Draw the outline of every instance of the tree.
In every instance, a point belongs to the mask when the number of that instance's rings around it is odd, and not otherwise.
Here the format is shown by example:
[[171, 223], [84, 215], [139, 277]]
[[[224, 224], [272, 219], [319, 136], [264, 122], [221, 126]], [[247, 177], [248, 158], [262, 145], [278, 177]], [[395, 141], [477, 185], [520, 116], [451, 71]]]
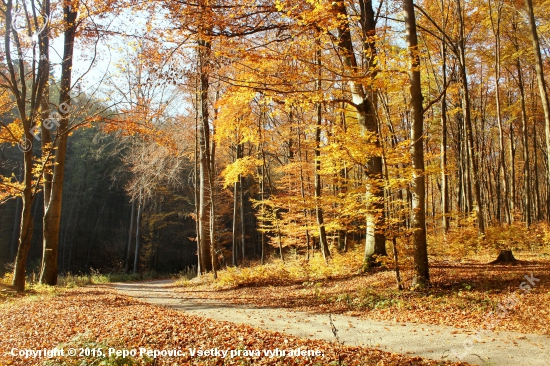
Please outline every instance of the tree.
[[407, 45], [409, 50], [410, 68], [409, 72], [412, 122], [411, 127], [411, 153], [413, 173], [412, 192], [412, 210], [411, 225], [414, 249], [414, 277], [412, 283], [413, 287], [426, 287], [429, 283], [429, 268], [427, 250], [425, 214], [425, 180], [424, 157], [424, 143], [423, 128], [424, 120], [423, 101], [420, 70], [420, 58], [418, 52], [418, 44], [415, 13], [413, 0], [403, 0], [403, 7], [405, 23]]
[[[8, 0], [4, 4], [2, 11], [4, 19], [4, 47], [6, 63], [6, 68], [1, 69], [2, 89], [9, 91], [15, 102], [19, 116], [19, 122], [5, 127], [16, 142], [20, 138], [19, 144], [23, 154], [23, 180], [22, 185], [10, 185], [22, 196], [22, 209], [19, 240], [14, 273], [13, 285], [17, 291], [23, 291], [25, 287], [26, 262], [31, 243], [33, 224], [32, 204], [36, 197], [41, 176], [47, 160], [42, 162], [42, 168], [38, 167], [38, 176], [34, 173], [35, 166], [33, 156], [32, 142], [34, 138], [33, 132], [40, 120], [40, 110], [48, 83], [49, 73], [49, 61], [46, 49], [50, 35], [47, 30], [50, 19], [49, 1], [44, 1], [40, 7], [35, 2], [31, 2], [30, 9], [24, 4], [16, 4], [15, 8], [12, 0]], [[22, 12], [24, 27], [20, 28], [22, 18], [14, 17], [17, 12]], [[12, 45], [15, 49], [15, 59], [12, 54]], [[27, 56], [30, 50], [33, 56]]]

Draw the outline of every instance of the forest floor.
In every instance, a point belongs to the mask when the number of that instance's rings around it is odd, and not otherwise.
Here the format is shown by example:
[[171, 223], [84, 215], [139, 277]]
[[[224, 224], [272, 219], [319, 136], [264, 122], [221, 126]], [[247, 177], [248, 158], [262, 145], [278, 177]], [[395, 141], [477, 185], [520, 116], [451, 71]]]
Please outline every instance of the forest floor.
[[[182, 288], [171, 280], [142, 283], [113, 284], [115, 288], [127, 295], [158, 305], [168, 306], [191, 314], [216, 320], [251, 325], [265, 330], [281, 332], [290, 336], [334, 342], [347, 345], [374, 348], [395, 353], [418, 356], [426, 359], [464, 361], [472, 364], [489, 365], [550, 365], [550, 337], [542, 334], [529, 334], [537, 330], [541, 333], [547, 333], [548, 320], [543, 317], [537, 319], [543, 323], [537, 329], [523, 328], [524, 332], [495, 331], [477, 332], [476, 322], [462, 323], [460, 327], [435, 324], [433, 316], [423, 319], [421, 313], [417, 319], [427, 321], [413, 323], [403, 314], [393, 313], [393, 319], [380, 320], [366, 319], [365, 314], [361, 317], [342, 315], [344, 308], [336, 308], [320, 296], [314, 294], [315, 301], [302, 291], [299, 285], [258, 286], [241, 288], [217, 289], [210, 285], [193, 285]], [[349, 282], [357, 282], [357, 277], [352, 279], [330, 280], [333, 286], [350, 286]], [[519, 307], [529, 306], [528, 295], [534, 295], [533, 291], [519, 298]], [[431, 310], [448, 319], [452, 318], [452, 312], [442, 313], [434, 303]], [[423, 308], [423, 303], [411, 298], [416, 307]], [[330, 288], [326, 282], [318, 288]], [[366, 276], [357, 276], [361, 278], [371, 278]], [[506, 317], [501, 322], [509, 321]], [[546, 272], [545, 280], [549, 279]]]
[[[550, 365], [550, 262], [547, 255], [519, 253], [517, 265], [489, 265], [489, 258], [455, 261], [430, 259], [431, 287], [421, 291], [396, 291], [394, 271], [382, 265], [365, 274], [356, 272], [360, 259], [335, 255], [328, 266], [314, 257], [307, 262], [287, 259], [286, 263], [275, 261], [262, 266], [229, 267], [219, 272], [216, 281], [210, 275], [189, 279], [95, 285], [74, 288], [66, 287], [31, 287], [25, 295], [17, 294], [6, 286], [0, 287], [0, 365], [82, 365], [84, 360], [89, 365], [344, 365], [445, 365], [449, 364], [510, 365]], [[109, 356], [89, 354], [75, 357], [31, 358], [10, 354], [14, 348], [35, 350], [56, 347], [81, 350], [182, 350], [184, 354], [176, 358], [167, 356], [158, 358]], [[273, 355], [263, 351], [298, 349], [321, 352], [316, 356]], [[191, 354], [197, 349], [235, 352], [218, 356]], [[408, 287], [413, 276], [409, 266], [402, 269], [403, 284]], [[245, 354], [244, 350], [258, 350], [259, 354]]]
[[[231, 322], [216, 320], [146, 303], [124, 295], [107, 285], [92, 285], [70, 289], [53, 288], [51, 292], [22, 296], [15, 294], [5, 297], [0, 305], [0, 366], [9, 365], [74, 366], [89, 365], [116, 366], [127, 365], [311, 365], [342, 365], [403, 366], [468, 365], [465, 363], [437, 362], [410, 355], [402, 355], [388, 352], [371, 347], [355, 347], [314, 339], [307, 339]], [[168, 305], [174, 301], [194, 306], [191, 301], [178, 299], [167, 282], [158, 281], [149, 283], [117, 284], [114, 288], [157, 305]], [[31, 353], [54, 348], [64, 349], [64, 354], [48, 358]], [[154, 357], [154, 350], [167, 352], [173, 350], [180, 352], [177, 357], [168, 355]], [[136, 352], [136, 355], [123, 358], [114, 351]], [[285, 349], [286, 354], [267, 354]], [[239, 313], [239, 309], [227, 311], [228, 315]], [[198, 354], [199, 350], [219, 355]], [[298, 355], [289, 353], [298, 349]], [[303, 355], [309, 351], [316, 355]]]

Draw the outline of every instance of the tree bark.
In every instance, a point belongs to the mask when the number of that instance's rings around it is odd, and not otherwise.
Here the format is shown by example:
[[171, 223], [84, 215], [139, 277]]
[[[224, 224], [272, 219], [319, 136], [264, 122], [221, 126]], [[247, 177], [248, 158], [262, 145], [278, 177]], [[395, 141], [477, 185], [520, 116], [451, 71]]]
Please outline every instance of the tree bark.
[[460, 37], [459, 42], [460, 46], [459, 53], [459, 57], [461, 80], [463, 89], [462, 98], [462, 104], [466, 138], [468, 147], [467, 150], [468, 162], [471, 169], [471, 179], [474, 190], [475, 204], [475, 209], [479, 236], [485, 236], [485, 226], [483, 214], [481, 206], [481, 196], [480, 181], [476, 148], [474, 143], [474, 139], [472, 127], [469, 91], [465, 53], [464, 21], [461, 0], [457, 0], [457, 10], [459, 18], [459, 29]]
[[[520, 60], [518, 57], [516, 60], [516, 66], [518, 74], [518, 85], [520, 92], [522, 123], [522, 139], [523, 147], [524, 169], [524, 189], [525, 203], [523, 216], [527, 227], [531, 225], [532, 221], [531, 204], [531, 197], [532, 195], [530, 187], [531, 180], [530, 169], [530, 162], [528, 130], [528, 119], [526, 111], [525, 96], [522, 71]], [[516, 46], [516, 50], [518, 50], [519, 46]]]
[[[385, 237], [381, 230], [384, 223], [383, 214], [383, 201], [384, 195], [383, 190], [379, 188], [379, 183], [382, 178], [382, 158], [380, 154], [370, 158], [366, 165], [367, 180], [365, 201], [367, 202], [366, 231], [364, 258], [365, 264], [370, 264], [373, 255], [387, 255], [385, 245]], [[363, 134], [368, 136], [371, 144], [378, 150], [380, 146], [378, 126], [376, 119], [376, 111], [377, 101], [376, 92], [366, 93], [361, 83], [352, 78], [348, 81], [357, 118]], [[336, 16], [344, 20], [338, 31], [338, 45], [347, 71], [353, 76], [359, 71], [354, 51], [346, 6], [342, 1], [333, 5]], [[364, 40], [364, 50], [370, 60], [367, 65], [368, 69], [376, 70], [376, 51], [374, 38], [375, 34], [375, 24], [374, 13], [371, 0], [360, 1], [361, 15], [361, 22]], [[375, 77], [377, 71], [372, 71], [371, 78]], [[370, 98], [366, 96], [370, 93]]]
[[[548, 95], [543, 69], [543, 64], [540, 47], [539, 37], [537, 32], [535, 19], [532, 0], [525, 0], [525, 6], [526, 4], [529, 20], [530, 28], [530, 32], [535, 58], [535, 67], [539, 89], [540, 96], [544, 113], [545, 125], [546, 149], [546, 157], [548, 162], [547, 171], [547, 181], [550, 185], [550, 109]], [[536, 144], [535, 146], [535, 152], [536, 150]], [[549, 215], [547, 212], [547, 218]]]
[[[315, 203], [315, 208], [317, 223], [319, 231], [319, 237], [322, 254], [325, 261], [328, 261], [331, 255], [328, 246], [326, 235], [326, 230], [324, 224], [323, 211], [320, 205], [320, 200], [322, 195], [322, 191], [320, 173], [321, 166], [320, 157], [320, 143], [322, 119], [322, 107], [321, 103], [317, 103], [316, 108], [316, 118], [315, 141], [314, 183]], [[318, 93], [321, 93], [321, 52], [319, 48], [318, 42], [316, 42], [317, 48], [318, 48], [316, 54], [317, 74], [316, 88]]]
[[495, 97], [497, 122], [499, 130], [499, 169], [501, 173], [502, 185], [503, 185], [504, 209], [505, 218], [507, 223], [511, 225], [512, 219], [510, 209], [509, 195], [510, 191], [508, 181], [505, 159], [504, 135], [501, 109], [500, 86], [500, 27], [502, 4], [497, 0], [496, 22], [493, 17], [492, 3], [489, 4], [489, 9], [493, 33], [495, 40], [495, 57], [494, 61], [495, 83]]
[[[441, 199], [442, 221], [442, 225], [445, 237], [449, 229], [449, 199], [448, 186], [447, 163], [447, 112], [446, 89], [444, 89], [442, 98], [441, 99], [441, 122], [442, 132], [440, 149], [441, 165], [441, 177], [442, 181], [441, 186]], [[441, 45], [442, 66], [443, 88], [446, 88], [447, 83], [446, 66], [446, 46], [444, 41]]]
[[210, 206], [208, 200], [209, 195], [207, 191], [208, 180], [208, 173], [210, 169], [208, 156], [210, 147], [210, 135], [208, 101], [209, 84], [208, 67], [208, 61], [211, 48], [211, 44], [204, 40], [199, 40], [200, 93], [200, 105], [199, 138], [199, 150], [200, 154], [199, 177], [199, 232], [201, 248], [201, 265], [203, 273], [210, 272], [212, 268], [210, 244], [210, 240], [207, 240], [210, 221], [209, 216]]
[[427, 250], [425, 212], [425, 181], [423, 123], [423, 99], [421, 87], [420, 62], [413, 0], [404, 0], [403, 5], [406, 33], [406, 39], [409, 50], [410, 69], [409, 73], [412, 121], [411, 126], [411, 153], [413, 172], [413, 181], [411, 189], [412, 197], [412, 212], [411, 223], [414, 251], [414, 275], [412, 283], [412, 287], [426, 287], [429, 283], [429, 268]]
[[55, 152], [55, 165], [53, 169], [53, 175], [51, 187], [51, 192], [43, 220], [43, 258], [40, 279], [40, 283], [51, 285], [57, 285], [58, 264], [59, 234], [65, 169], [67, 145], [68, 141], [69, 109], [71, 102], [70, 94], [73, 63], [73, 57], [74, 43], [76, 35], [76, 23], [77, 13], [71, 5], [66, 5], [63, 9], [66, 28], [64, 34], [64, 51], [61, 69], [61, 82], [59, 102], [61, 115], [58, 128], [56, 149]]
[[[238, 209], [238, 195], [239, 181], [234, 182], [233, 199], [233, 212], [232, 235], [232, 262], [233, 266], [237, 266], [238, 242], [237, 244], [238, 236], [238, 227], [237, 223]], [[240, 159], [240, 144], [236, 144], [236, 160]]]

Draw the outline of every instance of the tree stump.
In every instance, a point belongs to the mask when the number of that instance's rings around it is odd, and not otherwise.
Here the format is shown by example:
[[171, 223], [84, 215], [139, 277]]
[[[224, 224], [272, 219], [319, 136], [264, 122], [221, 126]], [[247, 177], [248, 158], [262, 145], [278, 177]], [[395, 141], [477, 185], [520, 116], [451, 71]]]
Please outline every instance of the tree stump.
[[492, 264], [517, 264], [517, 261], [513, 255], [512, 250], [501, 250], [496, 260], [495, 260], [489, 263]]

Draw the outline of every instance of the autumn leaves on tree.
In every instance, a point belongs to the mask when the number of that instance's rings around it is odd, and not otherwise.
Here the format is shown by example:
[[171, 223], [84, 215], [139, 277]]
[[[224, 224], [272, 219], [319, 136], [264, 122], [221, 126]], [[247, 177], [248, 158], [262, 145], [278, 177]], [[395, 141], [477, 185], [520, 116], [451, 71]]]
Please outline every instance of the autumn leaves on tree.
[[[71, 131], [77, 127], [74, 116], [74, 49], [80, 45], [123, 37], [127, 53], [105, 86], [113, 106], [103, 115], [88, 113], [80, 124], [101, 126], [103, 133], [118, 136], [128, 153], [124, 164], [130, 177], [125, 187], [132, 202], [124, 270], [131, 270], [130, 250], [135, 247], [133, 271], [139, 270], [141, 219], [147, 204], [163, 213], [157, 197], [168, 197], [170, 190], [187, 185], [196, 229], [193, 236], [199, 273], [214, 272], [225, 265], [246, 265], [249, 260], [303, 255], [306, 260], [317, 250], [329, 264], [335, 252], [361, 246], [366, 271], [390, 253], [397, 264], [398, 246], [412, 244], [413, 287], [429, 286], [428, 239], [441, 234], [444, 241], [453, 227], [475, 226], [482, 244], [487, 227], [522, 221], [528, 226], [549, 216], [550, 124], [544, 57], [547, 41], [538, 32], [548, 5], [527, 0], [509, 4], [498, 0], [467, 2], [462, 0], [416, 1], [254, 1], [161, 1], [149, 3], [94, 1], [10, 2], [1, 5], [4, 42], [1, 63], [2, 113], [14, 118], [2, 120], [1, 142], [33, 141], [32, 128], [41, 126], [41, 145], [23, 152], [24, 172], [22, 181], [7, 175], [0, 184], [0, 202], [18, 196], [22, 197], [22, 212], [14, 284], [20, 290], [24, 288], [25, 263], [32, 232], [32, 203], [38, 191], [44, 192], [42, 283], [56, 284], [59, 232], [67, 143]], [[103, 26], [101, 21], [120, 16], [144, 17], [143, 33]], [[52, 40], [59, 36], [65, 41], [57, 86], [50, 72]], [[44, 121], [62, 104], [72, 112], [61, 114], [56, 132], [45, 127]], [[182, 162], [193, 166], [185, 179], [180, 176]], [[25, 22], [26, 37], [21, 40], [20, 23]]]

